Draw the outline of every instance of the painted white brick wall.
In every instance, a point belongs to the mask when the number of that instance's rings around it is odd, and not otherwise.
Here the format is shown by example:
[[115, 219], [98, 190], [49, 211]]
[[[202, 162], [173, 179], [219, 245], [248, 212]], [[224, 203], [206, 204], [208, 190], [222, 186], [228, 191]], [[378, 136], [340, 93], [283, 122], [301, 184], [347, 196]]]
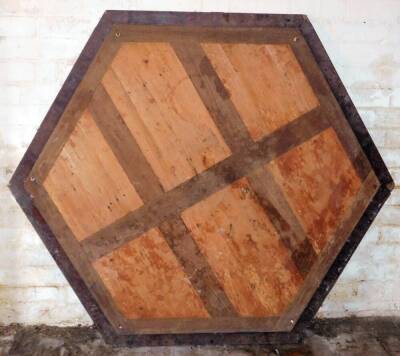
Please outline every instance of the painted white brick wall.
[[[114, 1], [96, 0], [0, 0], [0, 310], [0, 322], [46, 323], [56, 325], [90, 324], [89, 318], [7, 189], [6, 185], [40, 123], [88, 37], [105, 9], [117, 9], [292, 13], [304, 13], [309, 15], [331, 58], [385, 159], [396, 181], [400, 182], [400, 0], [302, 0], [191, 0], [118, 0]], [[319, 316], [378, 315], [400, 315], [400, 237], [400, 188], [395, 190], [390, 200], [369, 232], [320, 311]]]

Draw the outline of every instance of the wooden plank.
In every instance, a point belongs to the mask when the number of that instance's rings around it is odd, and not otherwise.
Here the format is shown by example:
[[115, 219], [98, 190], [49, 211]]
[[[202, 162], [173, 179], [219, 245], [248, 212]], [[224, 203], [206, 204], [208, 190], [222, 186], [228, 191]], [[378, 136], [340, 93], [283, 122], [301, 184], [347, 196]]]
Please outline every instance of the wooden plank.
[[297, 321], [304, 309], [304, 306], [308, 304], [313, 294], [320, 284], [322, 280], [340, 251], [359, 220], [365, 211], [379, 187], [379, 181], [374, 173], [370, 172], [359, 188], [356, 196], [347, 208], [335, 230], [335, 237], [329, 241], [323, 251], [319, 254], [316, 262], [312, 267], [304, 282], [303, 286], [291, 306], [277, 323], [276, 326], [278, 327], [287, 325], [290, 320]]
[[99, 128], [129, 179], [143, 201], [148, 201], [153, 199], [162, 194], [163, 190], [158, 180], [125, 123], [108, 94], [102, 85], [99, 85], [94, 94], [89, 107], [91, 113]]
[[182, 212], [182, 219], [191, 232], [201, 251], [206, 257], [229, 298], [241, 316], [267, 316], [278, 315], [286, 309], [296, 294], [303, 281], [302, 277], [293, 263], [289, 252], [283, 244], [268, 217], [252, 191], [246, 178], [242, 178], [231, 185], [219, 191], [190, 207]]
[[247, 178], [252, 189], [258, 198], [260, 203], [264, 208], [275, 229], [278, 233], [281, 240], [291, 254], [291, 258], [301, 274], [305, 277], [316, 260], [317, 256], [306, 234], [296, 216], [287, 202], [283, 193], [267, 166], [263, 166], [253, 171]]
[[[83, 80], [79, 84], [65, 108], [57, 125], [42, 150], [32, 169], [31, 176], [38, 182], [43, 182], [54, 163], [72, 132], [77, 122], [87, 108], [93, 94], [93, 90], [98, 84], [112, 59], [120, 46], [119, 42], [115, 41], [114, 33], [110, 32], [105, 38], [101, 47], [95, 57], [90, 64]], [[80, 73], [77, 73], [78, 78]]]
[[[114, 150], [117, 157], [121, 157], [121, 163], [145, 203], [157, 198], [163, 191], [159, 184], [156, 176], [137, 145], [124, 121], [105, 90], [100, 86], [95, 94], [93, 100], [92, 111], [96, 113], [97, 121], [105, 136], [109, 138], [110, 145]], [[214, 316], [235, 315], [235, 311], [218, 283], [209, 267], [199, 253], [196, 245], [192, 240], [190, 234], [182, 230], [183, 224], [179, 224], [179, 219], [173, 222], [162, 224], [159, 228], [168, 242], [170, 247], [178, 259], [186, 273], [191, 276], [189, 283], [193, 283], [210, 315]], [[132, 118], [140, 121], [137, 112], [113, 71], [108, 71], [102, 81], [128, 121]], [[176, 293], [180, 294], [179, 288]]]
[[187, 275], [183, 271], [179, 263], [158, 229], [152, 229], [145, 234], [94, 262], [94, 267], [108, 289], [120, 312], [128, 319], [149, 318], [208, 318], [209, 315], [196, 291], [192, 287]]
[[226, 89], [223, 83], [215, 71], [200, 44], [193, 41], [189, 42], [179, 42], [173, 43], [173, 47], [176, 54], [184, 67], [207, 109], [225, 140], [229, 145], [232, 152], [239, 152], [244, 147], [248, 145], [251, 140], [248, 132], [240, 116], [230, 100], [230, 94]]
[[371, 166], [354, 133], [344, 115], [326, 80], [314, 58], [312, 53], [308, 45], [303, 36], [299, 36], [297, 41], [292, 46], [294, 52], [302, 70], [313, 88], [324, 111], [326, 118], [335, 130], [341, 143], [354, 166], [361, 180], [366, 178], [371, 170]]
[[[125, 91], [131, 103], [127, 103], [122, 99], [114, 101], [124, 120], [165, 190], [169, 190], [173, 188], [224, 159], [230, 154], [229, 150], [218, 131], [180, 63], [169, 44], [165, 43], [124, 43], [112, 63], [112, 69], [120, 84], [115, 83], [114, 87], [106, 86], [107, 90], [112, 98], [116, 95], [123, 96]], [[134, 105], [135, 113], [130, 109], [127, 105]], [[119, 92], [113, 94], [114, 89]]]
[[270, 163], [270, 168], [277, 182], [284, 192], [286, 199], [307, 233], [315, 251], [319, 253], [334, 235], [338, 225], [355, 198], [362, 182], [354, 169], [334, 130], [330, 128], [292, 150], [287, 152]]
[[[190, 282], [198, 293], [204, 305], [211, 317], [224, 317], [237, 315], [236, 310], [229, 300], [210, 266], [207, 261], [201, 253], [190, 232], [185, 225], [180, 217], [163, 222], [160, 224], [159, 228], [171, 249], [180, 262], [187, 275]], [[179, 289], [175, 293], [180, 294]]]
[[94, 260], [135, 238], [169, 218], [174, 217], [187, 208], [199, 201], [204, 199], [227, 185], [244, 176], [261, 165], [265, 164], [312, 137], [326, 128], [327, 124], [320, 116], [319, 108], [317, 108], [262, 139], [243, 149], [240, 153], [232, 155], [223, 161], [194, 177], [173, 190], [167, 192], [161, 197], [147, 204], [136, 211], [128, 214], [116, 222], [99, 231], [83, 241], [82, 245], [86, 253]]
[[[341, 259], [334, 269], [333, 275], [337, 275], [357, 242], [379, 209], [380, 205], [388, 194], [383, 187], [391, 188], [390, 177], [357, 115], [350, 100], [306, 18], [286, 15], [198, 14], [112, 12], [113, 16], [106, 15], [106, 26], [91, 39], [96, 41], [88, 45], [63, 91], [65, 99], [58, 97], [23, 161], [13, 180], [13, 192], [39, 231], [45, 242], [69, 277], [76, 264], [82, 279], [73, 274], [72, 280], [77, 291], [83, 291], [81, 298], [98, 323], [108, 319], [112, 322], [114, 332], [120, 334], [113, 340], [123, 340], [130, 344], [158, 340], [165, 342], [191, 340], [191, 337], [177, 336], [177, 333], [199, 332], [274, 331], [290, 330], [320, 284], [316, 299], [323, 299], [325, 294], [320, 290], [327, 290], [335, 282], [331, 272], [321, 285], [325, 274], [350, 232], [354, 232]], [[212, 270], [205, 257], [200, 262], [183, 251], [201, 251], [180, 220], [179, 214], [197, 203], [205, 204], [222, 191], [230, 190], [227, 186], [243, 176], [248, 176], [243, 193], [251, 200], [252, 212], [257, 207], [256, 219], [262, 222], [265, 214], [269, 220], [269, 228], [276, 230], [273, 241], [286, 250], [283, 260], [288, 259], [294, 269], [299, 269], [305, 279], [300, 288], [296, 297], [281, 301], [290, 308], [275, 317], [242, 317], [216, 314], [221, 311], [217, 304], [209, 303], [213, 296], [209, 285], [195, 281], [195, 288], [199, 290], [198, 296], [209, 293], [203, 304], [203, 308], [211, 317], [188, 317], [170, 318], [156, 315], [150, 318], [128, 319], [121, 314], [88, 259], [97, 263], [110, 255], [123, 251], [130, 253], [129, 244], [140, 246], [140, 252], [151, 250], [152, 243], [162, 241], [162, 251], [169, 251], [167, 255], [172, 256], [179, 267], [180, 272], [172, 276], [191, 275], [190, 271], [204, 265], [208, 274]], [[68, 137], [78, 127], [77, 122], [87, 111], [89, 103], [102, 76], [103, 98], [113, 103], [115, 110], [110, 110], [108, 104], [97, 110], [96, 119], [100, 129], [101, 146], [107, 147], [107, 163], [112, 156], [111, 166], [118, 165], [117, 178], [113, 176], [113, 171], [95, 155], [88, 157], [94, 162], [87, 167], [80, 167], [81, 162], [73, 169], [79, 169], [80, 179], [84, 176], [84, 184], [88, 185], [94, 174], [87, 173], [97, 164], [112, 174], [112, 183], [126, 181], [144, 204], [133, 211], [128, 209], [120, 214], [116, 221], [80, 242], [76, 240], [65, 219], [42, 185], [55, 162], [58, 167], [67, 164], [60, 158], [65, 147], [72, 152], [76, 147], [68, 149]], [[129, 152], [133, 150], [131, 144], [125, 144], [134, 136], [132, 128], [136, 128], [138, 136], [143, 138], [146, 142], [152, 155], [157, 158], [162, 146], [153, 145], [145, 130], [157, 131], [157, 124], [149, 127], [141, 114], [149, 109], [151, 119], [158, 117], [148, 108], [155, 105], [163, 108], [160, 112], [170, 117], [179, 111], [174, 100], [176, 86], [181, 87], [177, 79], [181, 79], [191, 90], [184, 90], [185, 113], [191, 114], [191, 102], [197, 100], [203, 108], [195, 111], [208, 113], [206, 131], [223, 130], [217, 140], [209, 139], [218, 146], [222, 141], [221, 158], [218, 162], [199, 162], [200, 172], [195, 169], [190, 172], [192, 153], [182, 149], [183, 162], [177, 160], [181, 182], [174, 186], [175, 182], [171, 179], [169, 188], [159, 187], [152, 189], [158, 182], [159, 175], [155, 174], [150, 180], [135, 177], [136, 172], [129, 164]], [[134, 101], [136, 94], [121, 81], [113, 68], [108, 66], [121, 43], [126, 40], [135, 42], [141, 50], [136, 52], [138, 73], [136, 90], [140, 95], [142, 104], [148, 97], [148, 101], [139, 111]], [[207, 75], [208, 85], [204, 91], [194, 69], [193, 83], [179, 75], [185, 69], [167, 42], [184, 46], [193, 41], [211, 48], [216, 57], [213, 62], [210, 55], [199, 75]], [[291, 184], [297, 184], [296, 179], [309, 182], [308, 178], [314, 178], [318, 184], [324, 183], [322, 178], [307, 168], [313, 160], [319, 163], [317, 152], [324, 151], [319, 145], [324, 146], [334, 158], [334, 164], [329, 165], [329, 154], [323, 154], [322, 169], [328, 166], [333, 177], [341, 155], [347, 159], [344, 165], [345, 173], [341, 172], [329, 182], [329, 188], [316, 189], [312, 184], [303, 184], [297, 197], [288, 193]], [[304, 238], [306, 227], [317, 214], [322, 214], [327, 201], [333, 216], [340, 209], [337, 224], [327, 223], [332, 235], [327, 241], [314, 240], [313, 249], [309, 249], [312, 243]], [[143, 42], [150, 46], [155, 46], [155, 61], [161, 73], [164, 65], [171, 69], [171, 78], [158, 83], [151, 70], [147, 70], [148, 62], [140, 62], [143, 57]], [[286, 179], [271, 179], [269, 171], [282, 154], [287, 158], [296, 147], [300, 152], [297, 162], [292, 158], [285, 163], [293, 169], [282, 170], [277, 164], [279, 173]], [[335, 145], [327, 144], [323, 141], [311, 148], [304, 149], [310, 142], [302, 143], [312, 138], [311, 145], [319, 140], [315, 136], [330, 125], [336, 133]], [[207, 112], [216, 94], [220, 97], [222, 110], [232, 114], [216, 118]], [[297, 212], [285, 198], [289, 195], [293, 201], [310, 203], [313, 210], [309, 215]], [[236, 121], [239, 137], [227, 129], [224, 123], [247, 115], [252, 124]], [[239, 343], [246, 340], [273, 340], [274, 336], [263, 339], [253, 334], [242, 335], [231, 334], [229, 339]], [[165, 236], [166, 242], [159, 236], [141, 237], [147, 230], [158, 226]], [[298, 112], [308, 111], [313, 94], [320, 106], [296, 120]], [[354, 230], [356, 223], [361, 217], [380, 184], [379, 194], [368, 207], [368, 213], [363, 216], [360, 229]], [[58, 240], [63, 241], [62, 250], [66, 250], [69, 257], [60, 256], [60, 248], [52, 238], [50, 226]], [[94, 59], [93, 51], [97, 51], [106, 31], [111, 31], [99, 55]], [[163, 141], [165, 133], [182, 135], [185, 130], [162, 130], [157, 133]], [[224, 196], [222, 202], [232, 204], [241, 199], [233, 194], [228, 194], [228, 198]], [[224, 241], [231, 251], [243, 251], [227, 237]], [[79, 147], [82, 154], [73, 152], [74, 160], [86, 159], [89, 154]], [[151, 263], [151, 273], [155, 279], [166, 275], [155, 270], [156, 263]], [[364, 150], [377, 173], [386, 177], [380, 182], [372, 172], [370, 163], [366, 158]], [[205, 336], [195, 335], [193, 341], [215, 340], [214, 335]], [[169, 90], [173, 93], [162, 107], [158, 101]], [[248, 301], [240, 306], [248, 312], [251, 307], [257, 308], [258, 302], [253, 305]], [[218, 219], [224, 220], [226, 227], [230, 219], [218, 209]], [[147, 23], [158, 24], [153, 26], [118, 25], [119, 21], [127, 24]], [[266, 122], [264, 113], [272, 106], [274, 115]], [[93, 199], [89, 196], [86, 202], [97, 209], [98, 198]], [[65, 186], [63, 179], [70, 179], [60, 169], [58, 174], [61, 184]], [[124, 271], [119, 265], [119, 273], [135, 274], [134, 266]], [[117, 118], [118, 127], [112, 127], [106, 117]], [[60, 192], [59, 203], [69, 205], [71, 198], [65, 199]], [[329, 79], [335, 98], [321, 73], [321, 69]], [[107, 179], [102, 179], [101, 186], [94, 195], [99, 197]], [[120, 166], [128, 173], [125, 178], [118, 178]], [[306, 319], [316, 308], [314, 303], [307, 308]], [[195, 150], [191, 139], [184, 142], [190, 151]], [[257, 257], [259, 252], [250, 247], [250, 258]], [[239, 229], [247, 230], [244, 223], [236, 219]], [[32, 205], [32, 197], [40, 211], [44, 211], [43, 217]], [[243, 201], [238, 203], [237, 210], [245, 209]], [[302, 193], [312, 195], [312, 199], [304, 200]], [[236, 137], [247, 146], [240, 149]], [[305, 38], [311, 42], [313, 53], [309, 50]], [[206, 98], [206, 105], [193, 97]], [[96, 301], [89, 303], [91, 293], [96, 296]], [[319, 254], [309, 254], [317, 245]], [[146, 338], [142, 334], [164, 334]], [[253, 275], [238, 281], [245, 284]], [[167, 51], [160, 50], [160, 44], [169, 47]], [[343, 186], [336, 182], [335, 178], [344, 180]], [[97, 310], [97, 300], [105, 316]], [[32, 175], [27, 174], [36, 160]], [[22, 188], [23, 180], [31, 195]], [[127, 63], [122, 69], [134, 70]], [[282, 99], [281, 92], [292, 93]], [[173, 176], [174, 170], [170, 172], [163, 167], [164, 172]], [[337, 101], [345, 111], [347, 119], [342, 113]], [[148, 164], [147, 168], [150, 174], [154, 167]], [[96, 106], [104, 105], [103, 100], [98, 100]], [[270, 308], [278, 310], [283, 306], [275, 305]], [[87, 62], [94, 60], [87, 72]], [[350, 187], [348, 191], [342, 189], [346, 183]], [[327, 192], [330, 188], [334, 189], [329, 198]], [[76, 82], [83, 80], [77, 91]], [[360, 147], [354, 133], [364, 146]], [[308, 81], [314, 94], [309, 93]], [[253, 144], [251, 139], [260, 140], [257, 144]], [[138, 151], [143, 151], [143, 146], [138, 145]], [[304, 221], [300, 221], [299, 215], [304, 215]], [[277, 304], [280, 297], [272, 298]], [[76, 195], [76, 205], [81, 197]], [[292, 48], [298, 59], [293, 58]], [[163, 333], [175, 333], [169, 337]], [[357, 187], [357, 178], [362, 182]], [[164, 304], [164, 313], [169, 312]], [[162, 191], [170, 189], [164, 196]], [[193, 260], [197, 261], [195, 266], [191, 265]], [[291, 231], [285, 231], [288, 224]], [[218, 254], [213, 248], [211, 254]], [[227, 305], [219, 299], [220, 305]], [[129, 336], [120, 339], [121, 334]], [[261, 70], [261, 75], [253, 75]], [[47, 141], [47, 145], [37, 161]], [[150, 272], [146, 265], [145, 273]], [[336, 146], [342, 144], [339, 151]], [[270, 184], [264, 185], [265, 179]], [[322, 198], [318, 196], [320, 189]], [[286, 76], [291, 79], [281, 79]]]
[[125, 320], [116, 307], [108, 291], [105, 287], [82, 249], [74, 234], [65, 222], [65, 218], [60, 212], [52, 199], [41, 185], [35, 183], [37, 186], [36, 195], [34, 199], [34, 204], [40, 211], [44, 219], [48, 222], [51, 229], [57, 238], [58, 241], [76, 269], [80, 272], [82, 280], [79, 283], [84, 283], [89, 288], [95, 299], [110, 322], [117, 331], [125, 326]]
[[79, 120], [43, 183], [44, 187], [64, 218], [67, 224], [78, 240], [82, 240], [142, 205], [142, 201], [134, 188], [102, 135], [89, 111], [85, 111]]
[[240, 43], [201, 43], [204, 51], [223, 84], [229, 97], [250, 133], [251, 137], [257, 140], [286, 124], [314, 108], [318, 105], [318, 101], [312, 89], [300, 67], [289, 44], [275, 45]]

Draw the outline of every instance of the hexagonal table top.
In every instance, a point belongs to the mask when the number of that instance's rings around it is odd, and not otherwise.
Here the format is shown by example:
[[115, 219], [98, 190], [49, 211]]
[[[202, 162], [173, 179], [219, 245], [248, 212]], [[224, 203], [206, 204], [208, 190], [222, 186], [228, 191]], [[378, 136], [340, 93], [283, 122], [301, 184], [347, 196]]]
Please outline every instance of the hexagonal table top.
[[111, 11], [104, 15], [55, 101], [13, 178], [11, 185], [13, 192], [94, 320], [108, 337], [119, 340], [148, 343], [164, 335], [164, 340], [210, 340], [211, 333], [238, 333], [238, 340], [264, 341], [277, 333], [288, 333], [314, 314], [392, 188], [392, 180], [307, 18], [298, 15], [206, 14]]

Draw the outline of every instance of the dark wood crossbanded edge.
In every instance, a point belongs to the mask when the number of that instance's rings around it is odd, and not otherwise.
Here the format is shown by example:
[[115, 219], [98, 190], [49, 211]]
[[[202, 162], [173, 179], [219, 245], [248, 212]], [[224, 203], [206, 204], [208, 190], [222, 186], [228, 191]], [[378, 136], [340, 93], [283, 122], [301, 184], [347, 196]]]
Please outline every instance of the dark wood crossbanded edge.
[[81, 245], [88, 256], [91, 260], [96, 260], [117, 248], [138, 237], [150, 229], [156, 227], [162, 222], [178, 215], [187, 208], [237, 180], [247, 175], [253, 170], [271, 161], [277, 157], [299, 145], [329, 127], [329, 123], [320, 115], [320, 108], [318, 107], [305, 114], [257, 142], [253, 142], [250, 146], [243, 149], [240, 153], [234, 154], [177, 187], [163, 194], [163, 196], [148, 203], [82, 241]]

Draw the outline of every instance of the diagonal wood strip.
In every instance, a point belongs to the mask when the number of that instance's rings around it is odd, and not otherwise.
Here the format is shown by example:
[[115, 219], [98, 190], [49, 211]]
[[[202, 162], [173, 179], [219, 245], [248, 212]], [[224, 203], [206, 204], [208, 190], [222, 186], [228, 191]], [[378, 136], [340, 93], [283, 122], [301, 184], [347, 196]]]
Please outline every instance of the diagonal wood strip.
[[206, 309], [212, 317], [226, 317], [238, 314], [222, 288], [213, 271], [210, 267], [207, 260], [200, 251], [197, 245], [193, 239], [190, 232], [180, 217], [176, 217], [175, 219], [171, 219], [160, 224], [159, 229], [163, 234], [168, 244], [178, 259], [187, 275], [190, 282], [196, 290], [201, 298]]
[[[151, 201], [163, 194], [163, 190], [155, 174], [143, 154], [104, 87], [100, 85], [94, 94], [89, 107], [95, 121], [116, 157], [126, 173], [131, 183], [135, 188], [144, 203]], [[207, 261], [201, 254], [182, 221], [175, 219], [170, 222], [166, 222], [159, 227], [171, 249], [178, 259], [187, 275], [193, 277], [188, 279], [193, 284], [209, 314], [213, 317], [220, 316], [231, 316], [237, 314], [215, 276]]]
[[199, 43], [194, 41], [189, 43], [183, 42], [176, 42], [171, 44], [175, 52], [190, 78], [199, 95], [214, 121], [229, 147], [233, 153], [238, 152], [244, 147], [248, 146], [252, 140], [245, 125], [235, 107], [230, 99], [230, 94], [225, 87]]
[[237, 153], [220, 162], [177, 187], [165, 193], [160, 197], [151, 201], [87, 238], [81, 242], [83, 248], [91, 259], [95, 260], [134, 239], [150, 229], [159, 225], [163, 222], [178, 215], [184, 210], [199, 201], [204, 199], [220, 189], [240, 178], [247, 175], [255, 169], [267, 163], [311, 138], [328, 127], [329, 123], [321, 116], [321, 111], [318, 107], [295, 120], [257, 142], [252, 143]]
[[247, 177], [253, 190], [257, 196], [260, 202], [278, 233], [282, 242], [291, 253], [293, 262], [303, 276], [307, 275], [310, 269], [317, 258], [317, 256], [302, 227], [285, 198], [280, 188], [275, 181], [273, 176], [266, 166], [259, 169], [255, 170]]
[[129, 179], [141, 198], [144, 202], [152, 200], [163, 193], [163, 190], [149, 163], [145, 158], [141, 150], [126, 124], [103, 85], [99, 85], [93, 96], [89, 108], [98, 126], [122, 168], [123, 168]]
[[[182, 43], [173, 43], [174, 50], [190, 77], [195, 87], [228, 145], [233, 152], [238, 151], [253, 141], [239, 113], [231, 100], [228, 92], [199, 43], [190, 43], [190, 45]], [[284, 199], [278, 199], [280, 203], [284, 205], [282, 210], [287, 211], [288, 222], [283, 217], [276, 207], [278, 203], [276, 198], [283, 196], [278, 184], [274, 184], [274, 178], [265, 168], [261, 167], [248, 176], [253, 189], [287, 249], [291, 251], [294, 262], [302, 274], [306, 275], [317, 256], [293, 212], [291, 208]]]

